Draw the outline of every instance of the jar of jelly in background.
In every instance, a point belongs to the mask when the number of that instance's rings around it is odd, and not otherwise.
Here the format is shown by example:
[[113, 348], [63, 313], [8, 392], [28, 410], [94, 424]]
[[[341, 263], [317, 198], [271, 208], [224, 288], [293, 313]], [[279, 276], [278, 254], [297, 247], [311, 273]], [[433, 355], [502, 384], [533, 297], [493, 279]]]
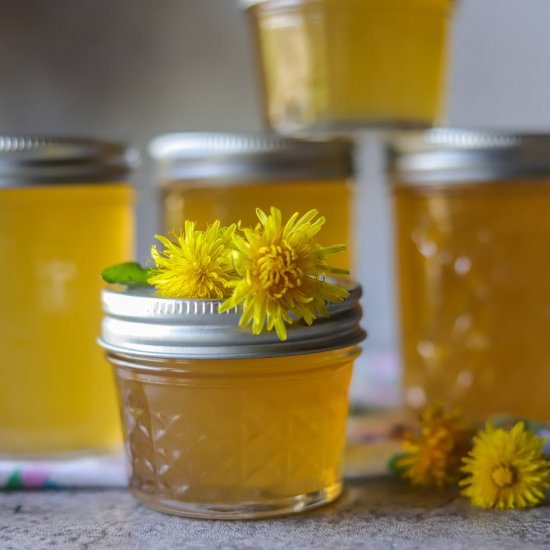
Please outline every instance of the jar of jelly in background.
[[270, 517], [303, 511], [333, 501], [342, 491], [342, 470], [348, 402], [347, 393], [354, 358], [359, 354], [358, 343], [366, 337], [359, 325], [361, 310], [359, 305], [360, 287], [354, 283], [341, 281], [351, 294], [344, 302], [327, 304], [329, 317], [318, 319], [309, 327], [302, 320], [288, 326], [288, 339], [282, 343], [273, 331], [257, 335], [238, 326], [240, 311], [217, 312], [221, 301], [162, 298], [147, 290], [103, 291], [104, 316], [101, 344], [106, 348], [116, 376], [125, 428], [126, 446], [131, 470], [130, 489], [139, 501], [158, 510], [185, 516], [215, 519], [238, 519]]
[[271, 126], [279, 132], [287, 134], [329, 132], [366, 127], [424, 127], [433, 125], [442, 114], [448, 37], [453, 0], [241, 0], [248, 11], [256, 41], [263, 83], [266, 117]]
[[156, 163], [157, 178], [161, 187], [165, 231], [178, 233], [185, 219], [196, 221], [204, 226], [215, 218], [226, 224], [241, 220], [244, 225], [256, 226], [255, 208], [266, 210], [275, 205], [280, 208], [285, 218], [297, 211], [305, 212], [315, 207], [327, 221], [319, 236], [320, 244], [349, 243], [348, 251], [340, 254], [333, 260], [336, 267], [351, 269], [354, 259], [352, 221], [351, 217], [353, 194], [353, 145], [347, 140], [311, 141], [282, 138], [270, 135], [219, 133], [180, 133], [159, 136], [150, 143], [149, 151]]
[[523, 416], [533, 420], [546, 421], [550, 419], [548, 392], [550, 385], [550, 198], [550, 136], [492, 133], [462, 130], [438, 129], [429, 132], [400, 135], [391, 144], [391, 163], [393, 182], [404, 373], [404, 395], [407, 406], [415, 408], [437, 399], [453, 405], [460, 405], [465, 414], [479, 419], [500, 413]]
[[121, 439], [112, 374], [96, 344], [101, 318], [100, 291], [103, 285], [99, 273], [106, 266], [131, 259], [133, 252], [133, 190], [126, 182], [134, 158], [122, 145], [88, 139], [42, 138], [0, 136], [0, 328], [0, 456], [35, 456], [108, 450], [120, 444]]

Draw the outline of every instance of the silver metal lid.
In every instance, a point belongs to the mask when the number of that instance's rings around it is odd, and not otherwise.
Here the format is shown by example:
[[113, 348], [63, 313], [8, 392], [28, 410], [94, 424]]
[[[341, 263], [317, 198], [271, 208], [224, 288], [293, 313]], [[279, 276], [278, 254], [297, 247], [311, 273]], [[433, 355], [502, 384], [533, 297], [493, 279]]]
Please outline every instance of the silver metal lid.
[[396, 134], [390, 141], [388, 148], [390, 167], [397, 183], [416, 184], [433, 184], [475, 182], [487, 182], [518, 179], [524, 177], [534, 178], [550, 176], [550, 135], [542, 134], [517, 134], [511, 133], [439, 128], [423, 132], [404, 132]]
[[0, 135], [0, 187], [30, 186], [40, 184], [76, 184], [94, 182], [118, 181], [127, 176], [130, 170], [137, 165], [138, 156], [136, 152], [117, 143], [84, 138], [78, 138]]
[[106, 289], [102, 294], [104, 316], [99, 344], [109, 351], [129, 356], [188, 359], [217, 359], [269, 357], [306, 354], [343, 348], [357, 344], [365, 338], [366, 334], [359, 325], [362, 312], [359, 302], [361, 287], [352, 281], [338, 281], [350, 291], [350, 297], [341, 303], [328, 303], [329, 317], [316, 319], [310, 327], [301, 321], [287, 327], [288, 339], [282, 343], [274, 332], [265, 332], [256, 336], [248, 329], [237, 326], [242, 312], [236, 309], [225, 313], [218, 313], [221, 300], [183, 300], [162, 298], [145, 289], [118, 291]]
[[325, 180], [350, 177], [353, 172], [353, 144], [346, 140], [311, 141], [281, 137], [273, 135], [229, 133], [177, 133], [159, 136], [152, 140], [149, 146], [149, 153], [157, 161], [158, 175], [161, 181], [176, 180], [205, 180], [249, 182], [302, 180], [307, 179]]

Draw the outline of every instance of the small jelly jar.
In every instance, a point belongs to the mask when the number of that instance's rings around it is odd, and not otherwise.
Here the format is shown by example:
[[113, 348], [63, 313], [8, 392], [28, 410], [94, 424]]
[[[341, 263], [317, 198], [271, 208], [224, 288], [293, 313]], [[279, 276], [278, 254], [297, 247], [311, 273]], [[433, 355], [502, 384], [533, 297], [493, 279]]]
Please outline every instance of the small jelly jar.
[[354, 358], [360, 353], [357, 344], [366, 336], [360, 325], [359, 286], [349, 283], [350, 297], [343, 302], [328, 305], [331, 316], [317, 320], [310, 327], [299, 321], [288, 328], [288, 340], [282, 343], [273, 332], [257, 335], [238, 327], [240, 311], [218, 312], [219, 302], [215, 300], [181, 300], [161, 298], [146, 290], [104, 290], [103, 295], [104, 318], [101, 342], [115, 371], [126, 438], [126, 449], [131, 469], [130, 490], [140, 502], [158, 510], [189, 517], [235, 519], [270, 517], [306, 510], [333, 501], [342, 491], [342, 466], [348, 405], [347, 392]]
[[114, 387], [110, 370], [95, 342], [101, 321], [100, 292], [103, 284], [98, 274], [106, 265], [126, 261], [133, 257], [133, 189], [126, 181], [135, 156], [122, 145], [88, 139], [42, 138], [0, 136], [0, 324], [0, 456], [30, 457], [102, 452], [121, 446], [122, 440]]
[[349, 243], [348, 250], [334, 258], [333, 265], [349, 270], [354, 262], [352, 221], [353, 181], [353, 147], [350, 141], [340, 140], [312, 141], [280, 138], [272, 135], [229, 133], [177, 133], [157, 137], [150, 143], [149, 151], [156, 164], [156, 171], [162, 194], [164, 224], [166, 232], [178, 232], [186, 219], [193, 220], [204, 226], [215, 218], [226, 224], [239, 220], [245, 225], [253, 226], [257, 225], [256, 207], [268, 212], [271, 205], [278, 205], [287, 219], [296, 211], [303, 212], [316, 208], [327, 220], [320, 235], [321, 244]]
[[404, 370], [404, 396], [408, 407], [417, 408], [435, 400], [460, 406], [465, 414], [480, 420], [496, 414], [509, 414], [545, 422], [550, 420], [550, 339], [550, 186], [550, 135], [520, 135], [446, 129], [438, 129], [423, 133], [400, 134], [392, 143], [391, 152]]
[[454, 0], [241, 0], [248, 11], [256, 39], [265, 96], [266, 118], [275, 130], [288, 134], [328, 132], [365, 127], [430, 127], [439, 117], [442, 110], [448, 33]]

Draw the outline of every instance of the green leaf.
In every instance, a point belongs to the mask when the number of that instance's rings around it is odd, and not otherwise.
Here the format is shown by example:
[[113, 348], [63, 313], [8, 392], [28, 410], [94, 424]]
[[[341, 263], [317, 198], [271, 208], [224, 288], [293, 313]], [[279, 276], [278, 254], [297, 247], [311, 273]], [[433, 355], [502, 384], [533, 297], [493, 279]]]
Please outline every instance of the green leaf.
[[16, 468], [11, 474], [5, 483], [4, 488], [10, 490], [15, 490], [25, 488], [20, 470]]
[[101, 273], [102, 279], [109, 283], [120, 284], [128, 286], [148, 286], [147, 277], [148, 279], [149, 269], [143, 267], [136, 262], [125, 262], [106, 269]]
[[407, 453], [402, 453], [394, 455], [389, 459], [389, 460], [387, 464], [389, 470], [392, 474], [396, 475], [400, 475], [407, 469], [402, 467], [398, 467], [398, 464], [399, 460], [408, 455], [405, 454]]

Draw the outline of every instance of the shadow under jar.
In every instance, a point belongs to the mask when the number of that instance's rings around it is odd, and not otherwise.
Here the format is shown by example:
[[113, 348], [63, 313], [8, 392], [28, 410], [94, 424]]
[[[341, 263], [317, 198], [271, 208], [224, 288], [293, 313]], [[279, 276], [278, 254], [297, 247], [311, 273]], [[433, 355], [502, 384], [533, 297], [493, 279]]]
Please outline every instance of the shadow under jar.
[[350, 285], [351, 297], [342, 303], [329, 305], [330, 317], [318, 320], [310, 327], [299, 322], [289, 328], [287, 341], [281, 343], [273, 333], [254, 335], [238, 326], [239, 312], [218, 313], [219, 302], [214, 300], [180, 300], [160, 298], [148, 291], [103, 291], [104, 316], [102, 343], [115, 370], [125, 431], [127, 453], [131, 467], [130, 490], [141, 503], [165, 512], [192, 517], [227, 519], [262, 518], [303, 511], [333, 501], [342, 491], [342, 466], [348, 405], [347, 392], [354, 358], [360, 353], [357, 344], [366, 336], [360, 327], [359, 287]]
[[427, 127], [437, 121], [442, 109], [446, 63], [447, 36], [454, 0], [241, 0], [247, 8], [256, 39], [264, 90], [266, 115], [271, 126], [279, 132], [290, 134], [308, 134], [366, 127]]
[[281, 209], [283, 217], [288, 218], [296, 211], [303, 213], [315, 207], [327, 219], [319, 236], [321, 243], [327, 245], [350, 243], [350, 248], [334, 257], [333, 266], [350, 270], [354, 261], [351, 214], [354, 186], [353, 179], [353, 144], [346, 140], [306, 141], [261, 134], [217, 133], [176, 133], [157, 137], [150, 143], [149, 152], [156, 162], [156, 171], [163, 198], [163, 215], [165, 231], [178, 233], [186, 220], [197, 221], [203, 228], [215, 218], [228, 225], [239, 220], [246, 226], [254, 226], [258, 223], [256, 207], [268, 212], [272, 205]]
[[134, 162], [132, 154], [120, 144], [94, 140], [45, 137], [0, 136], [0, 333], [0, 456], [34, 457], [109, 451], [122, 444], [114, 385], [108, 366], [95, 343], [101, 320], [99, 296], [103, 284], [98, 274], [105, 266], [130, 260], [133, 255], [133, 190], [126, 180]]
[[393, 143], [391, 154], [401, 317], [402, 350], [404, 365], [404, 396], [408, 407], [417, 408], [437, 399], [461, 407], [464, 413], [478, 419], [501, 413], [521, 416], [538, 421], [550, 421], [548, 390], [550, 383], [550, 260], [548, 245], [550, 241], [550, 136], [476, 132], [464, 130], [437, 129], [423, 134], [400, 135]]

